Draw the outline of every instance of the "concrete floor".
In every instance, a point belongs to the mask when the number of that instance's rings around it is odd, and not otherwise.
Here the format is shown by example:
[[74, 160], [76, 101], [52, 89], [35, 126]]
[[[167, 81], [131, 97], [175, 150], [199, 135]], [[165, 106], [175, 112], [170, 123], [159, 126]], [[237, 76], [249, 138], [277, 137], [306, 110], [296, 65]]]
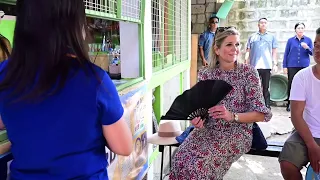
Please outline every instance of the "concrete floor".
[[[236, 162], [232, 166], [224, 178], [224, 180], [283, 180], [282, 176], [281, 176], [279, 164], [277, 158], [248, 155], [244, 155]], [[271, 121], [267, 123], [259, 123], [259, 125], [267, 139], [273, 141], [284, 142], [290, 134], [293, 128], [290, 118], [290, 113], [285, 111], [285, 107], [272, 107], [273, 117]], [[153, 180], [160, 180], [160, 155], [157, 160], [153, 164]], [[165, 160], [164, 174], [169, 172], [168, 162]], [[302, 173], [305, 174], [306, 169], [302, 169]], [[165, 151], [166, 156], [169, 153]], [[168, 157], [164, 158], [168, 160]]]

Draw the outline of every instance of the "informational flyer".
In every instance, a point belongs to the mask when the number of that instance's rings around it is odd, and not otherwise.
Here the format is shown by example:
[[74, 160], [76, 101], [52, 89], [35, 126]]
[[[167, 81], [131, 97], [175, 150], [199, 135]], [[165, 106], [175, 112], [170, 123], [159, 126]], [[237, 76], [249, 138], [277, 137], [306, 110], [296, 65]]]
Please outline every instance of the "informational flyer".
[[115, 154], [107, 149], [107, 156], [109, 164], [108, 169], [109, 179], [114, 180], [141, 180], [146, 173], [148, 169], [148, 148], [147, 143], [146, 120], [146, 109], [147, 101], [145, 96], [147, 89], [146, 85], [139, 85], [139, 86], [131, 88], [125, 92], [120, 92], [120, 98], [122, 103], [125, 110], [124, 117], [130, 128], [132, 133], [133, 139], [132, 143], [134, 149], [131, 155], [127, 157], [120, 156]]

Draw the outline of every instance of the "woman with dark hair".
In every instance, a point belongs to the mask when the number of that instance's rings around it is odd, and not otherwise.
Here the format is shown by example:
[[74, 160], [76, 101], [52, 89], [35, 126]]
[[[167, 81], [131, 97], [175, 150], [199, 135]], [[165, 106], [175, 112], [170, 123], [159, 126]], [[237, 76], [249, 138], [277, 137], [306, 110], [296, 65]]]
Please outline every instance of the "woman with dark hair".
[[[310, 64], [310, 55], [312, 56], [313, 43], [311, 39], [308, 37], [304, 35], [305, 24], [303, 23], [297, 23], [294, 28], [295, 30], [296, 35], [295, 36], [288, 39], [284, 55], [283, 64], [284, 73], [289, 75], [288, 76], [288, 97], [290, 97], [290, 94], [291, 86], [293, 78], [297, 72], [304, 68], [309, 66]], [[287, 111], [290, 111], [290, 101], [288, 101], [287, 107]]]
[[84, 179], [89, 180], [108, 179], [105, 149], [106, 141], [113, 152], [117, 154], [127, 156], [132, 152], [132, 135], [126, 123], [122, 117], [124, 111], [115, 87], [106, 72], [89, 61], [87, 44], [84, 39], [86, 26], [85, 21], [85, 10], [83, 1], [75, 0], [60, 0], [48, 1], [32, 0], [26, 1], [18, 0], [16, 5], [17, 11], [17, 16], [14, 37], [14, 46], [10, 58], [0, 64], [0, 113], [12, 145], [11, 151], [14, 158], [11, 167], [11, 179], [49, 179], [53, 180], [72, 179]]
[[[11, 49], [9, 40], [1, 34], [0, 35], [0, 62], [4, 61], [5, 60], [9, 57]], [[3, 158], [1, 162], [0, 160], [0, 179], [6, 179], [7, 177], [7, 161]], [[0, 10], [0, 24], [5, 14], [4, 12]], [[0, 124], [0, 130], [3, 130], [4, 128], [3, 124]]]

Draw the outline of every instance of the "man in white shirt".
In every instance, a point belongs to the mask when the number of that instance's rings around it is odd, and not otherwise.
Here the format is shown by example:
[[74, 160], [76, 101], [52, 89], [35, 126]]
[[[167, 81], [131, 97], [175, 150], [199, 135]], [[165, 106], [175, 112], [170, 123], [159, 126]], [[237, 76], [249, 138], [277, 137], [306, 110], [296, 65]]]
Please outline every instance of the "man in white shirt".
[[279, 160], [282, 174], [285, 180], [303, 180], [300, 171], [309, 161], [316, 174], [320, 172], [320, 97], [320, 28], [318, 28], [316, 32], [316, 37], [314, 43], [314, 59], [317, 64], [304, 69], [297, 73], [293, 80], [290, 96], [291, 106], [291, 119], [294, 126], [295, 130], [285, 143], [282, 151], [279, 157]]

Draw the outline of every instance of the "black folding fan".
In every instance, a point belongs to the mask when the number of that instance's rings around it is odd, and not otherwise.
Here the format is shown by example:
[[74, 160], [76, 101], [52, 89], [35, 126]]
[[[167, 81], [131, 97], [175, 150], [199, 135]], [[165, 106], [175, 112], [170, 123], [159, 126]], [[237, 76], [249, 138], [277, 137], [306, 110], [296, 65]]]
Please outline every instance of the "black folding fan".
[[161, 116], [161, 120], [191, 120], [196, 117], [200, 117], [204, 120], [208, 118], [208, 109], [216, 105], [232, 90], [232, 86], [226, 82], [221, 80], [204, 80], [206, 81], [201, 81], [191, 88], [192, 89], [187, 90], [176, 98], [168, 111], [165, 116]]

